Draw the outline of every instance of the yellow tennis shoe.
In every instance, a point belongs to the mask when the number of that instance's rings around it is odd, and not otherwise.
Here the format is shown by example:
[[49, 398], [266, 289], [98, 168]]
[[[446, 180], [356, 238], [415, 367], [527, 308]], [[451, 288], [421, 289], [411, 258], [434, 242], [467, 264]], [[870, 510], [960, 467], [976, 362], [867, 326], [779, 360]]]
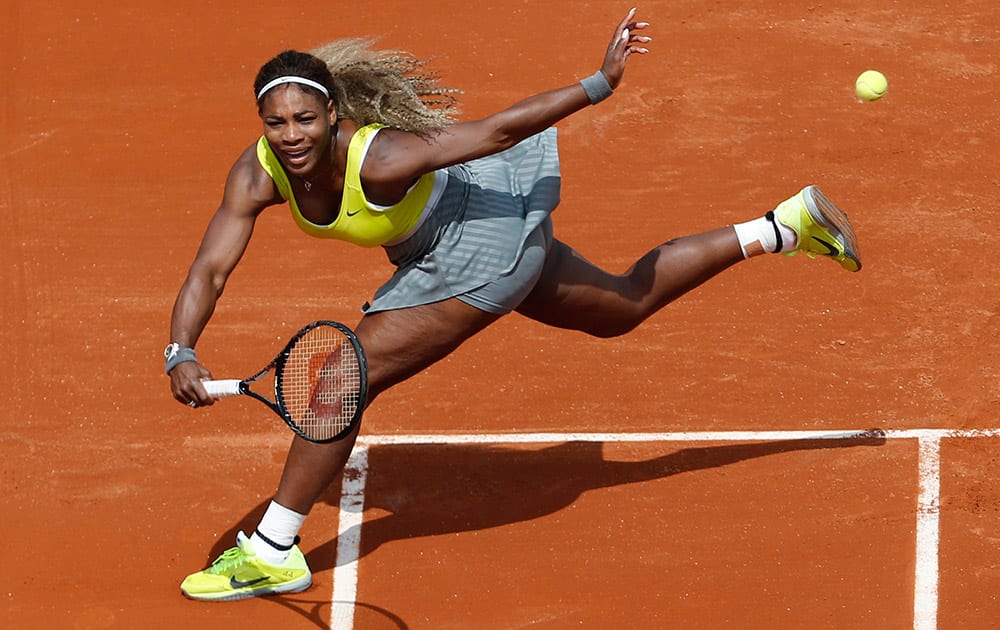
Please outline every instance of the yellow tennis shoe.
[[210, 601], [223, 601], [236, 600], [277, 593], [292, 593], [307, 590], [311, 585], [311, 573], [304, 556], [298, 546], [294, 545], [285, 563], [279, 566], [268, 565], [256, 556], [249, 540], [242, 531], [237, 534], [237, 546], [226, 551], [214, 561], [209, 568], [188, 576], [181, 585], [182, 594], [194, 599]]
[[794, 255], [801, 251], [811, 258], [818, 256], [826, 256], [838, 261], [843, 268], [853, 272], [859, 271], [862, 265], [859, 254], [857, 239], [847, 215], [836, 206], [818, 187], [811, 185], [806, 187], [794, 196], [778, 205], [773, 212], [767, 215], [770, 220], [776, 220], [793, 230], [797, 236], [796, 248], [783, 254]]

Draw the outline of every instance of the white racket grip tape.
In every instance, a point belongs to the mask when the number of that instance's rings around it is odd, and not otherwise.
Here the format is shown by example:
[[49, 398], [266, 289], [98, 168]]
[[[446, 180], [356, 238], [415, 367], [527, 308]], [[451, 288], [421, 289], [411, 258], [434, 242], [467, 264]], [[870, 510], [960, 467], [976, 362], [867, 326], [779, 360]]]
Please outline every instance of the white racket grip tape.
[[202, 381], [202, 384], [208, 394], [215, 398], [220, 398], [239, 395], [241, 394], [240, 385], [241, 381], [238, 379], [230, 379], [226, 380], [212, 380]]

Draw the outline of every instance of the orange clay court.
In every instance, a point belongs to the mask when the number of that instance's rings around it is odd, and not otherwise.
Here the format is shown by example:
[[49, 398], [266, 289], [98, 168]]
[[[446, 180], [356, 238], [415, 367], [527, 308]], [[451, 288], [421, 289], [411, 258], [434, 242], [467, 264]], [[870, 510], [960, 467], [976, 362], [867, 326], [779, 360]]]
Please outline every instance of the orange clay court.
[[[763, 213], [808, 183], [817, 183], [852, 216], [866, 268], [851, 275], [829, 261], [769, 256], [739, 266], [669, 307], [628, 337], [602, 341], [507, 317], [441, 363], [378, 399], [345, 476], [313, 511], [301, 535], [315, 584], [307, 593], [224, 604], [193, 602], [180, 595], [179, 582], [234, 544], [235, 531], [252, 528], [274, 490], [291, 433], [253, 400], [232, 400], [196, 413], [172, 401], [162, 369], [170, 310], [235, 155], [260, 134], [250, 87], [259, 64], [286, 47], [309, 48], [342, 36], [381, 35], [380, 45], [432, 58], [444, 84], [462, 88], [465, 119], [594, 73], [625, 3], [558, 0], [458, 1], [254, 5], [243, 2], [98, 3], [9, 0], [0, 9], [2, 72], [0, 396], [6, 403], [0, 450], [2, 563], [0, 625], [12, 628], [199, 628], [251, 624], [263, 628], [993, 628], [1000, 617], [1000, 354], [995, 236], [1000, 194], [1000, 137], [996, 132], [1000, 5], [990, 0], [831, 0], [824, 2], [648, 0], [638, 8], [654, 39], [651, 55], [632, 59], [615, 97], [560, 124], [564, 183], [555, 234], [601, 265], [617, 271], [659, 242]], [[265, 212], [252, 245], [199, 345], [199, 356], [219, 379], [246, 376], [268, 361], [298, 327], [317, 318], [356, 323], [360, 306], [391, 271], [382, 253], [302, 236], [283, 208]], [[886, 73], [890, 91], [876, 103], [855, 100], [853, 79], [870, 67]]]

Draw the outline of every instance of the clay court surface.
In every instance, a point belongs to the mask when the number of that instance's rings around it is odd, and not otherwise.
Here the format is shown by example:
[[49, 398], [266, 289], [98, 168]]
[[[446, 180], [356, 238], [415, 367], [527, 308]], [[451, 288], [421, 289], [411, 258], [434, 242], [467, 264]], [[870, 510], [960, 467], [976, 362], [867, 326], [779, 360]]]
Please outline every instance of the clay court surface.
[[[0, 9], [2, 169], [0, 177], [0, 398], [6, 402], [0, 448], [1, 625], [12, 628], [205, 628], [252, 624], [262, 628], [989, 628], [1000, 618], [1000, 437], [1000, 320], [994, 237], [1000, 192], [1000, 138], [996, 131], [1000, 5], [988, 0], [833, 0], [820, 2], [646, 0], [639, 15], [652, 23], [653, 54], [633, 60], [615, 97], [560, 124], [564, 182], [555, 233], [593, 261], [619, 271], [660, 241], [757, 216], [808, 183], [817, 183], [850, 214], [860, 235], [865, 269], [850, 275], [831, 262], [769, 257], [742, 264], [666, 309], [628, 337], [600, 341], [509, 316], [443, 362], [379, 399], [368, 415], [346, 482], [330, 488], [301, 533], [316, 585], [294, 596], [212, 605], [185, 600], [178, 583], [233, 544], [236, 530], [253, 528], [275, 487], [291, 434], [254, 401], [230, 401], [196, 413], [172, 401], [162, 369], [170, 310], [234, 157], [260, 134], [250, 87], [259, 64], [286, 47], [309, 48], [341, 36], [382, 35], [381, 45], [432, 57], [445, 83], [463, 89], [467, 119], [594, 72], [625, 3], [558, 0], [270, 4], [235, 2], [110, 3], [7, 0]], [[302, 324], [319, 318], [356, 323], [360, 306], [391, 271], [382, 254], [299, 234], [284, 207], [268, 211], [197, 349], [217, 378], [245, 376], [267, 361]], [[855, 101], [852, 81], [867, 67], [889, 76], [889, 94], [874, 104]]]

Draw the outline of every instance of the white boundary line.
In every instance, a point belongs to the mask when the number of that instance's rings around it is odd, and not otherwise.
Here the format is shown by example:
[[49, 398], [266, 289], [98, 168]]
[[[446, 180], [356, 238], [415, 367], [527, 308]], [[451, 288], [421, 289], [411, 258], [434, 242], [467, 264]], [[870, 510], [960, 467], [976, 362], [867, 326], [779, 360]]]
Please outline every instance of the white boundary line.
[[882, 437], [888, 439], [931, 439], [956, 438], [1000, 437], [1000, 429], [949, 430], [945, 429], [873, 430], [813, 431], [725, 431], [691, 432], [617, 433], [551, 433], [547, 432], [507, 434], [503, 433], [461, 434], [408, 434], [363, 436], [358, 439], [358, 444], [369, 445], [412, 445], [483, 444], [504, 443], [509, 444], [567, 442], [573, 441], [626, 443], [637, 442], [740, 442], [821, 439], [861, 439]]
[[345, 468], [340, 509], [331, 616], [331, 628], [335, 630], [353, 630], [365, 486], [368, 472], [368, 451], [371, 446], [396, 445], [528, 444], [533, 443], [588, 442], [628, 443], [647, 442], [753, 442], [822, 439], [837, 440], [860, 439], [916, 439], [919, 445], [919, 492], [916, 525], [916, 559], [914, 587], [914, 630], [936, 630], [938, 605], [940, 490], [940, 441], [946, 438], [1000, 437], [1000, 429], [947, 430], [943, 429], [883, 430], [874, 429], [862, 431], [742, 431], [631, 433], [608, 433], [426, 434], [373, 435], [360, 437]]
[[914, 630], [936, 630], [937, 621], [939, 562], [940, 479], [940, 438], [919, 438], [919, 469], [920, 491], [918, 499], [916, 531], [916, 556], [914, 588]]
[[356, 444], [344, 470], [339, 513], [338, 538], [334, 572], [334, 584], [331, 611], [331, 628], [349, 630], [353, 628], [357, 588], [359, 555], [368, 465], [368, 446]]

